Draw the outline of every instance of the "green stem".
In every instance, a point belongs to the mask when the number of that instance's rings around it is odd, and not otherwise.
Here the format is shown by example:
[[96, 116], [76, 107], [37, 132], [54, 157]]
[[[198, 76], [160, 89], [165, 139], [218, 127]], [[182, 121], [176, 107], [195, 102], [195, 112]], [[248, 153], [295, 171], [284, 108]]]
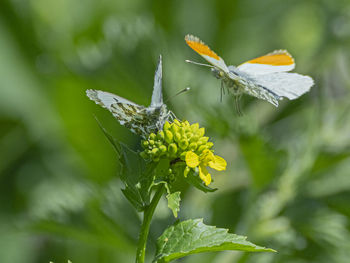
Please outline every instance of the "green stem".
[[155, 209], [157, 206], [159, 201], [165, 190], [165, 188], [163, 184], [158, 187], [158, 188], [149, 206], [145, 208], [143, 222], [141, 226], [140, 234], [138, 244], [136, 255], [136, 263], [144, 263], [145, 257], [146, 245], [149, 231], [150, 225]]

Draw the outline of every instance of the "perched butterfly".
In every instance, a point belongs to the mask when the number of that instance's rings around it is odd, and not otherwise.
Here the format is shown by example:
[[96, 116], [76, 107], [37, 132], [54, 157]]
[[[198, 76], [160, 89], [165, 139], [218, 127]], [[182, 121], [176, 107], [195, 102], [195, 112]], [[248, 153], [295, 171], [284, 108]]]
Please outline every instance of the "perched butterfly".
[[97, 104], [109, 110], [118, 121], [133, 132], [145, 138], [151, 133], [162, 129], [164, 124], [167, 120], [176, 118], [172, 112], [167, 110], [166, 104], [163, 103], [162, 88], [162, 58], [160, 55], [154, 78], [154, 84], [152, 98], [150, 106], [145, 107], [113, 94], [107, 92], [96, 90], [87, 90], [86, 92], [87, 96]]
[[188, 45], [205, 59], [212, 65], [198, 63], [187, 60], [185, 61], [192, 63], [211, 67], [211, 70], [216, 78], [221, 79], [221, 96], [224, 91], [224, 86], [235, 95], [236, 106], [239, 114], [240, 114], [238, 103], [240, 96], [244, 93], [267, 101], [277, 107], [279, 101], [285, 97], [292, 100], [297, 98], [310, 90], [314, 83], [312, 78], [308, 76], [304, 76], [296, 73], [286, 73], [293, 70], [295, 66], [294, 58], [285, 50], [277, 50], [273, 52], [246, 62], [238, 66], [226, 66], [225, 61], [214, 52], [203, 42], [197, 37], [190, 35], [186, 35], [185, 40]]

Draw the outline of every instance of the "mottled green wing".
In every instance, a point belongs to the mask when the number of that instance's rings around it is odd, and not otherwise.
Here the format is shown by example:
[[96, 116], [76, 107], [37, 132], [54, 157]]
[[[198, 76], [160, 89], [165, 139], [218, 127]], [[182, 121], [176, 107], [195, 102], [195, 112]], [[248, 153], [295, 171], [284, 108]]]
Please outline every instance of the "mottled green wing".
[[109, 110], [118, 121], [122, 125], [126, 127], [134, 133], [139, 135], [144, 138], [148, 137], [151, 132], [155, 132], [163, 127], [165, 121], [169, 118], [170, 114], [168, 110], [166, 109], [166, 105], [164, 104], [159, 107], [145, 107], [137, 104], [111, 93], [106, 92], [97, 90], [87, 90], [87, 96], [97, 104]]

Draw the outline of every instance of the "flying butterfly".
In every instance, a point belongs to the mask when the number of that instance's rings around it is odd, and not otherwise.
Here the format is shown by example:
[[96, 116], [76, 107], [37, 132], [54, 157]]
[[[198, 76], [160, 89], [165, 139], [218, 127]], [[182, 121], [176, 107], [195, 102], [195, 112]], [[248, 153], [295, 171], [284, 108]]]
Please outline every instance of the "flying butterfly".
[[185, 41], [189, 46], [212, 65], [199, 63], [187, 60], [186, 62], [210, 67], [215, 77], [221, 80], [221, 97], [224, 92], [224, 86], [228, 91], [232, 92], [235, 98], [237, 112], [241, 114], [239, 106], [239, 100], [242, 94], [247, 94], [267, 101], [277, 107], [279, 101], [285, 97], [291, 100], [295, 99], [299, 97], [310, 90], [314, 83], [311, 77], [302, 75], [295, 73], [287, 73], [295, 68], [295, 63], [293, 57], [285, 50], [277, 50], [265, 55], [248, 61], [236, 67], [231, 65], [227, 66], [222, 58], [213, 51], [202, 41], [198, 38], [192, 35], [185, 35]]
[[87, 96], [97, 104], [109, 110], [113, 115], [121, 124], [129, 129], [134, 133], [139, 135], [144, 138], [147, 138], [150, 133], [155, 132], [162, 129], [164, 123], [168, 120], [172, 121], [176, 117], [171, 111], [167, 110], [167, 105], [163, 103], [162, 86], [162, 58], [160, 54], [156, 71], [155, 70], [154, 83], [151, 104], [147, 107], [135, 103], [111, 93], [98, 90], [87, 90], [86, 92]]

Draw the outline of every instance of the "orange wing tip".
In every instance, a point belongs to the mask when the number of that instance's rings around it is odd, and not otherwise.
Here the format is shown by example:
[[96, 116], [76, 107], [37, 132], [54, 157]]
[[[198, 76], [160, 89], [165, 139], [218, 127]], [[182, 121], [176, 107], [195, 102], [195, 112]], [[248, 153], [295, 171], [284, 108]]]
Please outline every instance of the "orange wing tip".
[[288, 51], [284, 50], [276, 50], [268, 54], [251, 60], [246, 62], [247, 63], [258, 64], [262, 64], [276, 66], [284, 66], [296, 64], [293, 58]]
[[277, 55], [275, 54], [281, 55], [285, 55], [289, 57], [294, 64], [295, 62], [295, 61], [291, 54], [286, 50], [282, 49], [278, 50], [275, 50], [267, 55]]
[[220, 61], [220, 57], [214, 52], [202, 41], [199, 38], [192, 35], [186, 35], [185, 38], [185, 40], [189, 47], [190, 47], [195, 51], [201, 55], [205, 55]]

